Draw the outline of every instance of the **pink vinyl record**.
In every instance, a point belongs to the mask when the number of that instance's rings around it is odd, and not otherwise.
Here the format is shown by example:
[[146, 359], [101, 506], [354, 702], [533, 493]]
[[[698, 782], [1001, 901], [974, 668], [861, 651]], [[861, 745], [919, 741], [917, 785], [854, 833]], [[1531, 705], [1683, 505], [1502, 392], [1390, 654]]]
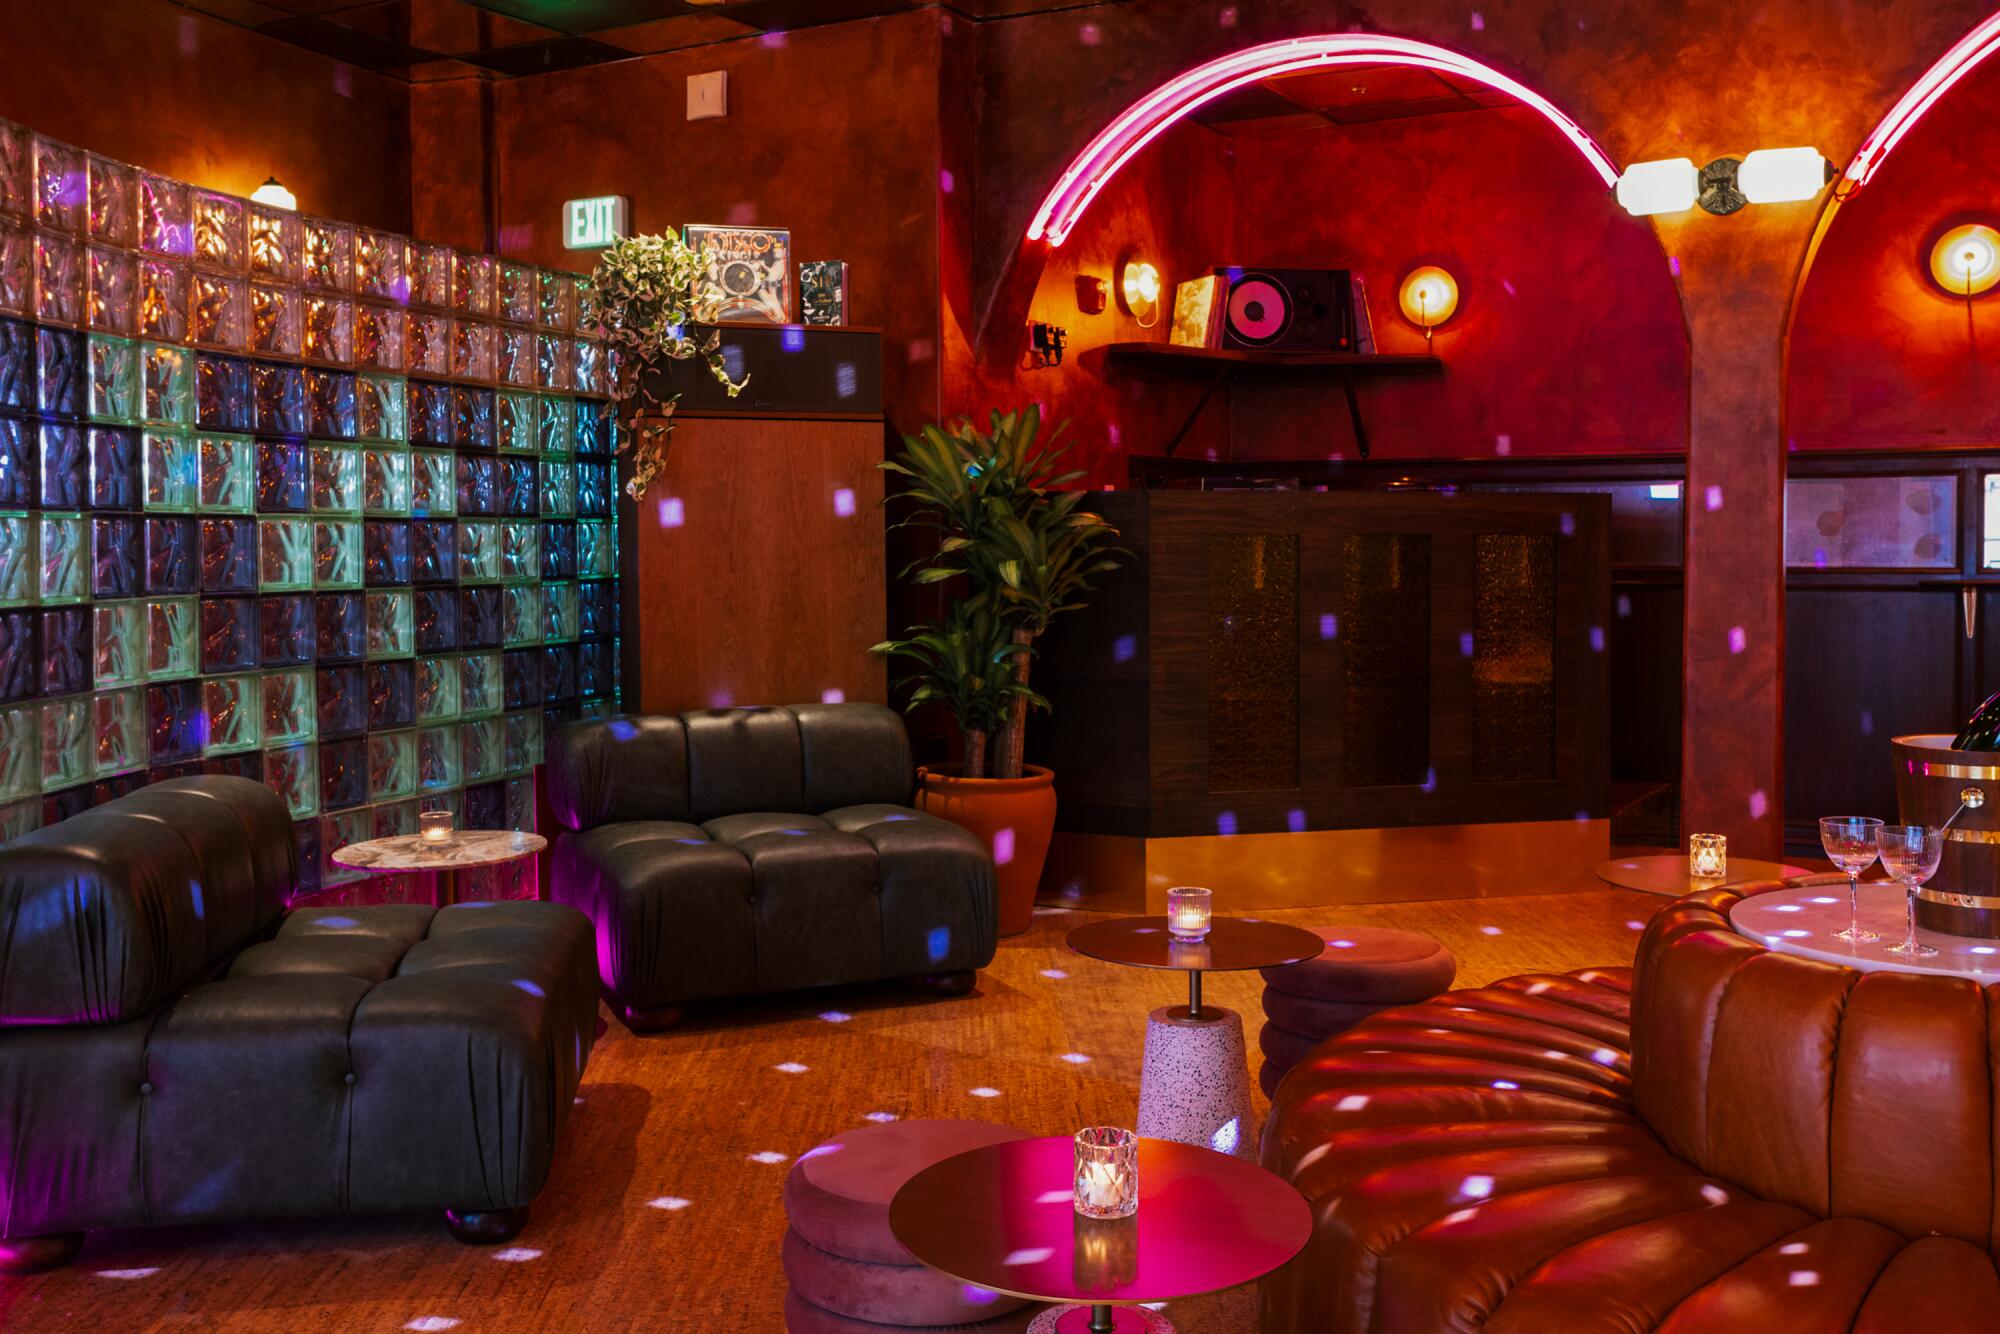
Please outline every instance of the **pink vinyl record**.
[[1289, 326], [1291, 313], [1289, 298], [1281, 285], [1260, 274], [1249, 274], [1238, 280], [1230, 290], [1228, 301], [1229, 328], [1232, 335], [1243, 342], [1256, 344], [1269, 343], [1279, 338]]

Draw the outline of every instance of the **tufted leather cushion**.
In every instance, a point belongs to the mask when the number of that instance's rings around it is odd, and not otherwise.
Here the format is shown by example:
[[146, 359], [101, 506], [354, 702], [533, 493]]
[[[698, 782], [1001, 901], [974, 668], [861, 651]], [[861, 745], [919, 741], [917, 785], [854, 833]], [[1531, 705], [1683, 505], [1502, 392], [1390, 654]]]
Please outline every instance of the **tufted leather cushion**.
[[1324, 1002], [1345, 1003], [1401, 1004], [1424, 1000], [1449, 987], [1456, 973], [1455, 959], [1441, 943], [1422, 933], [1372, 927], [1323, 927], [1314, 929], [1327, 943], [1327, 948], [1314, 959], [1260, 970], [1264, 981], [1270, 990]]
[[160, 782], [0, 846], [0, 1028], [48, 1024], [114, 1024], [135, 1019], [169, 998], [277, 918], [297, 879], [297, 854], [284, 801], [262, 784], [234, 777], [206, 776]]

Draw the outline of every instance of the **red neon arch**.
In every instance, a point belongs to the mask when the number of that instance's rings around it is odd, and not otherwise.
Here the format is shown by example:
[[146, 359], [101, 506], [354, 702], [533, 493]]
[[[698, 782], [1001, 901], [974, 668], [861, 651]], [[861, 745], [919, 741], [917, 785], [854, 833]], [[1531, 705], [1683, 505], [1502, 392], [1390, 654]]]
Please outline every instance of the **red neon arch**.
[[1851, 189], [1864, 185], [1880, 167], [1887, 155], [1927, 111], [1955, 84], [2000, 48], [2000, 13], [1995, 13], [1966, 35], [1927, 70], [1896, 103], [1863, 142], [1844, 173]]
[[1610, 189], [1620, 175], [1617, 165], [1577, 123], [1534, 90], [1468, 56], [1427, 43], [1376, 34], [1346, 33], [1281, 41], [1245, 49], [1190, 70], [1158, 88], [1116, 117], [1069, 166], [1036, 212], [1026, 235], [1059, 247], [1100, 190], [1133, 155], [1175, 122], [1203, 105], [1238, 88], [1281, 74], [1355, 64], [1414, 66], [1459, 75], [1508, 94], [1539, 112], [1570, 140]]

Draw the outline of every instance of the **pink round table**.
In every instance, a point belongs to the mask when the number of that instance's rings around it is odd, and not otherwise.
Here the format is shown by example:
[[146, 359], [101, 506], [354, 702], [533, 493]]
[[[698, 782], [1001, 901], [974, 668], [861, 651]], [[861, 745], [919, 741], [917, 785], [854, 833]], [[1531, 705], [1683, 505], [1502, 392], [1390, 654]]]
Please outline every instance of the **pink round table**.
[[1907, 926], [1905, 892], [1900, 884], [1863, 881], [1859, 887], [1859, 917], [1863, 928], [1877, 932], [1879, 939], [1855, 944], [1835, 937], [1848, 927], [1850, 915], [1847, 883], [1844, 878], [1814, 876], [1813, 883], [1746, 897], [1733, 906], [1728, 917], [1733, 930], [1774, 950], [1867, 971], [1893, 971], [1965, 977], [1986, 985], [2000, 980], [2000, 942], [1917, 929], [1917, 940], [1938, 949], [1937, 955], [1912, 960], [1887, 949], [1905, 938]]

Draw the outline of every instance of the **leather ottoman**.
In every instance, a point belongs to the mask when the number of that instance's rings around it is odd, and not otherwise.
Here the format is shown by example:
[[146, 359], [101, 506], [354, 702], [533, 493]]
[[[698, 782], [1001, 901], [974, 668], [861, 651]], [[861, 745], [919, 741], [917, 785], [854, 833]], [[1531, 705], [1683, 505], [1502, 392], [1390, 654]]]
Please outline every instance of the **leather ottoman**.
[[960, 1152], [1029, 1137], [1010, 1127], [963, 1120], [917, 1120], [865, 1126], [845, 1133], [801, 1155], [786, 1178], [783, 1194], [789, 1223], [781, 1255], [788, 1280], [787, 1327], [791, 1334], [867, 1334], [871, 1331], [963, 1329], [991, 1334], [1023, 1328], [1033, 1313], [1021, 1299], [970, 1287], [921, 1264], [894, 1236], [889, 1225], [889, 1205], [898, 1189], [917, 1173]]
[[1456, 973], [1455, 959], [1441, 943], [1422, 933], [1371, 927], [1314, 927], [1328, 948], [1311, 961], [1260, 970], [1264, 981], [1263, 1004], [1266, 1020], [1257, 1039], [1263, 1058], [1258, 1078], [1266, 1097], [1272, 1097], [1281, 1078], [1323, 1040], [1348, 1029], [1386, 1008], [1425, 1001], [1450, 988]]

